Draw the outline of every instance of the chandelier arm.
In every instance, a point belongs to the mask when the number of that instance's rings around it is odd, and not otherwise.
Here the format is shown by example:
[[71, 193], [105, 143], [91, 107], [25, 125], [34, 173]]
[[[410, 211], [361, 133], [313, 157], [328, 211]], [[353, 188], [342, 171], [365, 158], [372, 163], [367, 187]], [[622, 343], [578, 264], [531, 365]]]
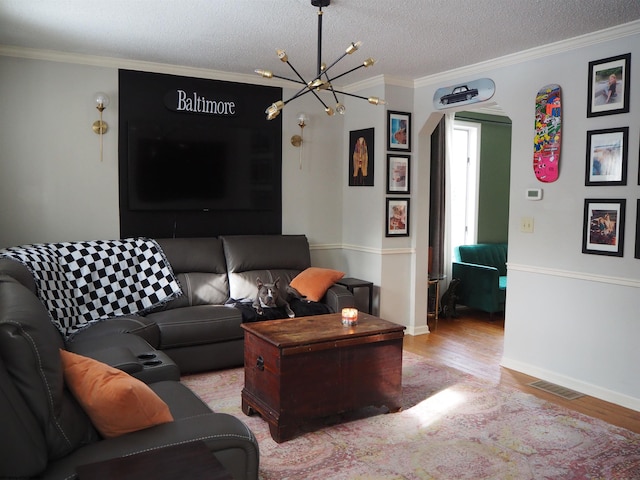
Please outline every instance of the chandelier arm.
[[289, 102], [296, 99], [309, 93], [312, 93], [325, 108], [326, 110], [328, 107], [325, 103], [318, 95], [313, 89], [306, 87], [302, 89], [295, 94], [290, 98], [284, 102], [286, 104], [285, 105]]
[[331, 80], [334, 81], [336, 81], [335, 80], [351, 73], [354, 71], [359, 69], [365, 67], [364, 63], [359, 65], [343, 73], [338, 75]]
[[334, 100], [336, 104], [339, 103], [336, 93], [331, 82], [332, 82], [332, 80], [325, 71], [324, 74], [327, 80], [328, 84], [329, 85], [328, 90], [330, 90], [334, 98]]
[[337, 90], [333, 90], [333, 87], [332, 90], [333, 91], [338, 94], [345, 95], [357, 98], [367, 100], [368, 102], [369, 98], [369, 97], [362, 96]]
[[306, 82], [305, 82], [302, 80], [298, 80], [281, 76], [273, 74], [272, 76], [275, 78], [277, 78], [295, 83], [305, 85], [306, 87]]

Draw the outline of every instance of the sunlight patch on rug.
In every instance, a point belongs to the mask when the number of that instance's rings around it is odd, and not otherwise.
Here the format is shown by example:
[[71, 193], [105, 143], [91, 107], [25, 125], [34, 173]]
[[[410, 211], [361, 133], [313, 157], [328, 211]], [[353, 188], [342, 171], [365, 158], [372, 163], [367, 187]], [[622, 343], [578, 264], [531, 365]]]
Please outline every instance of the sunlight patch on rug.
[[455, 410], [461, 404], [465, 401], [464, 395], [460, 392], [456, 391], [452, 388], [448, 388], [431, 396], [421, 401], [416, 405], [406, 410], [407, 414], [415, 418], [420, 422], [420, 426], [427, 426], [437, 421], [445, 415]]

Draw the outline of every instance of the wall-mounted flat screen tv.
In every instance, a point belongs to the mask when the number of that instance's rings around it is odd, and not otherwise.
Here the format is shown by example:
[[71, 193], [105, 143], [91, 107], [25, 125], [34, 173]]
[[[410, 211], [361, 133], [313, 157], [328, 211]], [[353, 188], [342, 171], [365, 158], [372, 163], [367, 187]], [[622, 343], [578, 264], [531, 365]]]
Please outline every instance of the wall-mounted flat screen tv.
[[276, 156], [273, 135], [265, 134], [260, 128], [236, 126], [226, 128], [220, 125], [210, 126], [180, 123], [163, 125], [149, 121], [139, 122], [130, 122], [127, 129], [127, 141], [128, 207], [132, 210], [271, 210], [278, 207], [279, 196], [274, 191], [274, 175], [280, 175], [279, 160]]

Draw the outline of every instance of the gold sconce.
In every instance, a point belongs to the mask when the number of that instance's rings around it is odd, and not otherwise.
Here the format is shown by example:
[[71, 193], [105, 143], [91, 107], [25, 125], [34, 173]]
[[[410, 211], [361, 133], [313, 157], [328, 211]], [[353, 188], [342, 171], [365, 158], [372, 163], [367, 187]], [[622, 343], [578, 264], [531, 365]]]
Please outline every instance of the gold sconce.
[[291, 144], [295, 147], [301, 147], [300, 151], [300, 155], [299, 168], [302, 169], [302, 154], [303, 148], [302, 150], [303, 140], [303, 131], [308, 121], [308, 116], [304, 113], [300, 113], [297, 115], [298, 125], [301, 129], [300, 135], [293, 135], [291, 138]]
[[108, 95], [102, 92], [95, 93], [94, 99], [96, 103], [96, 108], [99, 112], [100, 118], [92, 124], [92, 128], [94, 132], [100, 136], [100, 160], [103, 161], [103, 136], [108, 130], [108, 124], [104, 122], [102, 116], [104, 109], [108, 106], [110, 101]]

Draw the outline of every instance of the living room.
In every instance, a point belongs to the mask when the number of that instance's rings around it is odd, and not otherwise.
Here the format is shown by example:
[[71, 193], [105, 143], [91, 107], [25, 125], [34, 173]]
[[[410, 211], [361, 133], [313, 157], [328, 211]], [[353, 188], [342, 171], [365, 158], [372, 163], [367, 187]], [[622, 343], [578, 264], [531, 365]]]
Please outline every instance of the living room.
[[[348, 187], [347, 172], [349, 131], [375, 128], [375, 165], [384, 166], [386, 111], [346, 98], [349, 114], [342, 118], [329, 118], [320, 112], [314, 98], [304, 98], [282, 112], [282, 185], [282, 233], [306, 233], [312, 245], [313, 265], [342, 269], [351, 276], [367, 279], [376, 284], [375, 310], [378, 315], [406, 326], [409, 334], [427, 333], [426, 310], [428, 215], [428, 174], [430, 135], [443, 113], [434, 110], [432, 100], [436, 89], [476, 78], [493, 78], [497, 88], [493, 99], [513, 121], [509, 225], [509, 280], [502, 365], [640, 411], [640, 383], [635, 372], [640, 356], [636, 343], [640, 330], [638, 322], [640, 261], [634, 253], [638, 246], [637, 219], [640, 94], [632, 89], [628, 113], [587, 119], [588, 62], [630, 53], [633, 60], [640, 54], [640, 24], [637, 20], [568, 41], [409, 81], [383, 75], [351, 86], [359, 95], [384, 97], [394, 110], [411, 112], [413, 126], [411, 216], [411, 236], [397, 239], [384, 236], [384, 168], [376, 168], [374, 188]], [[124, 68], [247, 83], [248, 75], [7, 45], [0, 47], [0, 103], [2, 110], [0, 136], [0, 226], [0, 247], [30, 243], [119, 237], [118, 154], [118, 70]], [[565, 123], [560, 179], [554, 183], [541, 185], [532, 174], [531, 161], [535, 91], [552, 82], [563, 86]], [[627, 185], [612, 187], [590, 187], [583, 185], [586, 131], [624, 126], [630, 129]], [[590, 198], [618, 198], [627, 200], [624, 254], [620, 257], [582, 254], [584, 200]], [[113, 99], [102, 115], [113, 128], [103, 135], [102, 151], [90, 125], [98, 118], [92, 98], [96, 91], [106, 91]], [[291, 147], [289, 138], [300, 131], [295, 117], [299, 111], [310, 112], [310, 121], [304, 132], [304, 149]], [[543, 201], [533, 202], [524, 198], [527, 188], [543, 188]], [[522, 216], [535, 218], [534, 234], [519, 231]], [[632, 87], [640, 74], [640, 61], [630, 63]], [[296, 90], [285, 88], [285, 98]]]

